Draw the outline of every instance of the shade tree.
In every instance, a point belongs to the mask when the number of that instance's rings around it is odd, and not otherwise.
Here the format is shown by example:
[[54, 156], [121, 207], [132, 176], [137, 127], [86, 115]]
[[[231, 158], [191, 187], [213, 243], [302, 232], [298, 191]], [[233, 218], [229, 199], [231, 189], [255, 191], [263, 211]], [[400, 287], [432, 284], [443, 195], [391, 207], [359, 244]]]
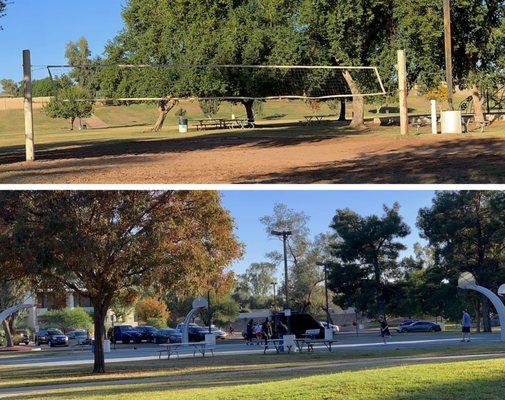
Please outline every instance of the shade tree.
[[17, 253], [29, 275], [34, 279], [55, 287], [63, 287], [89, 298], [94, 309], [93, 318], [96, 349], [94, 356], [94, 373], [101, 373], [105, 371], [102, 341], [105, 335], [104, 323], [106, 315], [116, 296], [126, 289], [134, 286], [172, 289], [186, 285], [200, 287], [207, 284], [209, 277], [217, 280], [224, 274], [229, 263], [241, 254], [241, 247], [233, 233], [233, 221], [228, 213], [221, 207], [219, 194], [212, 192], [109, 192], [56, 192], [16, 192], [19, 209], [15, 214], [14, 231]]
[[349, 209], [338, 209], [331, 225], [334, 235], [334, 242], [332, 246], [332, 254], [334, 258], [330, 271], [330, 288], [335, 293], [334, 298], [335, 303], [345, 309], [352, 307], [372, 317], [386, 316], [388, 300], [391, 296], [393, 282], [400, 276], [399, 253], [407, 248], [400, 240], [410, 234], [410, 229], [401, 216], [399, 204], [395, 204], [391, 207], [384, 206], [384, 215], [362, 216]]

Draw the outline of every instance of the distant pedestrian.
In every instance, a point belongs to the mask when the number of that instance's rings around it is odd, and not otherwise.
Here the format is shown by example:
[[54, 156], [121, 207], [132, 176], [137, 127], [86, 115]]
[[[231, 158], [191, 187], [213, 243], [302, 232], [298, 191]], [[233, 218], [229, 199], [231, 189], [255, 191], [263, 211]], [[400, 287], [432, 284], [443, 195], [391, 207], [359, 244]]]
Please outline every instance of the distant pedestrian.
[[388, 324], [385, 316], [380, 320], [380, 330], [382, 338], [383, 338], [384, 344], [387, 344], [387, 340], [391, 337], [391, 335]]
[[284, 323], [280, 322], [279, 321], [278, 327], [277, 329], [280, 341], [279, 346], [279, 350], [280, 352], [284, 352], [284, 336], [288, 334], [289, 330], [287, 326]]
[[265, 347], [268, 343], [266, 342], [272, 338], [273, 334], [272, 326], [268, 318], [267, 317], [262, 326], [263, 337], [265, 341]]
[[471, 323], [471, 318], [467, 310], [463, 310], [462, 321], [462, 342], [469, 342], [472, 340], [470, 339], [471, 333], [471, 327], [472, 321]]
[[232, 338], [234, 334], [235, 331], [232, 325], [230, 323], [229, 327], [228, 331], [229, 329], [229, 333], [231, 339]]
[[246, 344], [248, 345], [252, 344], [252, 340], [254, 335], [254, 321], [251, 319], [248, 323], [246, 327]]

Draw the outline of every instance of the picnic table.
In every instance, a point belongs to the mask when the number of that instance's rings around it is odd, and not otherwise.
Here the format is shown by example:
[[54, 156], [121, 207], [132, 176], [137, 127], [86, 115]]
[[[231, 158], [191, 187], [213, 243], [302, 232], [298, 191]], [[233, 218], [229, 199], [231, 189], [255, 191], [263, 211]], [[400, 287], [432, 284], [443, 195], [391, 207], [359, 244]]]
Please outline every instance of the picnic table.
[[202, 119], [200, 120], [195, 120], [197, 131], [202, 130], [204, 130], [210, 128], [226, 128], [225, 120], [223, 119]]
[[223, 120], [224, 126], [230, 129], [245, 129], [250, 127], [254, 128], [255, 124], [247, 119], [226, 119], [228, 120]]
[[[473, 121], [477, 126], [482, 134], [486, 127], [490, 125], [490, 122], [486, 120], [484, 121], [477, 121], [473, 115], [462, 115], [461, 120], [463, 129], [463, 133], [467, 133], [470, 132], [470, 125]], [[409, 120], [410, 124], [416, 127], [416, 133], [419, 134], [421, 128], [425, 126], [431, 126], [431, 120], [432, 120], [431, 116], [420, 116], [418, 117], [414, 117]], [[440, 123], [440, 117], [437, 117], [437, 124]]]
[[269, 350], [270, 346], [268, 345], [272, 345], [275, 349], [278, 354], [282, 352], [283, 352], [284, 348], [286, 348], [288, 353], [289, 353], [293, 350], [292, 345], [285, 345], [283, 339], [267, 339], [263, 342], [265, 342], [264, 347], [264, 354], [266, 354], [267, 350]]
[[303, 352], [304, 347], [306, 347], [308, 352], [313, 352], [314, 350], [314, 346], [318, 344], [324, 344], [326, 348], [327, 348], [329, 352], [332, 352], [332, 345], [338, 341], [336, 340], [328, 340], [324, 339], [324, 340], [319, 339], [307, 338], [300, 338], [302, 339], [297, 339], [296, 338], [295, 343], [300, 353]]
[[207, 352], [211, 352], [212, 356], [214, 356], [214, 346], [210, 345], [205, 342], [193, 342], [189, 343], [178, 343], [160, 344], [161, 349], [158, 350], [159, 358], [160, 360], [163, 353], [167, 352], [167, 360], [173, 355], [177, 355], [178, 359], [182, 348], [189, 347], [193, 349], [193, 357], [196, 357], [196, 354], [199, 353], [205, 358]]
[[307, 125], [310, 125], [316, 123], [321, 123], [325, 120], [333, 116], [329, 115], [310, 115], [308, 116], [304, 116]]

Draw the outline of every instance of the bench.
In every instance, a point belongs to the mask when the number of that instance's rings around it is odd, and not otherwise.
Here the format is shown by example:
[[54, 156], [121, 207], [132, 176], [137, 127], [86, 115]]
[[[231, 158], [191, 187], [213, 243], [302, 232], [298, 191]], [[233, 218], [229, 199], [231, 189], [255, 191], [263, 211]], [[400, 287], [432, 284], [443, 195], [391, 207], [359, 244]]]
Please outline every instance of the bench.
[[167, 353], [167, 359], [170, 359], [172, 355], [177, 355], [178, 360], [179, 358], [181, 349], [188, 347], [193, 348], [193, 357], [196, 357], [196, 354], [199, 353], [205, 358], [206, 354], [209, 352], [214, 356], [215, 345], [209, 345], [209, 344], [205, 342], [196, 342], [192, 343], [177, 343], [163, 344], [159, 346], [163, 348], [157, 351], [160, 360], [163, 353]]
[[477, 121], [474, 116], [463, 116], [462, 119], [463, 129], [464, 133], [469, 133], [470, 131], [470, 125], [471, 123], [475, 123], [480, 132], [480, 133], [484, 133], [486, 127], [490, 125], [492, 123], [491, 122], [487, 120], [481, 121]]
[[296, 339], [295, 342], [299, 352], [303, 352], [304, 347], [307, 347], [307, 351], [310, 352], [314, 352], [314, 346], [318, 344], [324, 344], [328, 351], [332, 353], [332, 345], [338, 341], [336, 340], [314, 339], [306, 338], [302, 338], [304, 339]]
[[326, 120], [332, 117], [331, 115], [311, 115], [309, 116], [304, 116], [304, 117], [306, 121], [305, 123], [308, 125], [325, 122], [325, 120]]
[[282, 353], [285, 347], [290, 354], [293, 349], [293, 345], [284, 345], [284, 340], [282, 339], [267, 339], [263, 341], [265, 342], [264, 349], [264, 353], [265, 355], [268, 349], [269, 351], [270, 345], [269, 347], [270, 343], [275, 349], [278, 355], [281, 351]]
[[211, 128], [215, 128], [217, 129], [226, 127], [224, 120], [220, 119], [206, 119], [204, 120], [196, 120], [197, 131], [201, 130], [205, 130]]

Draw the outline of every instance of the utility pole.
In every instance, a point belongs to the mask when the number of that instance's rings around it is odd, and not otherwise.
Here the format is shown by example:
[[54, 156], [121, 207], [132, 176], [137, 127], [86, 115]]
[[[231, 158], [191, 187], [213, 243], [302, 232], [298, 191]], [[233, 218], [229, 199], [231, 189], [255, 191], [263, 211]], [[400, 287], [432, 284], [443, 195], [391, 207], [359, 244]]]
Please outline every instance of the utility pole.
[[25, 143], [26, 161], [30, 162], [35, 160], [34, 128], [33, 121], [33, 107], [32, 86], [31, 57], [30, 50], [23, 50], [23, 61], [24, 83], [24, 108], [25, 130]]
[[271, 231], [271, 234], [275, 236], [282, 237], [283, 243], [284, 258], [284, 262], [285, 284], [284, 283], [285, 289], [285, 298], [286, 308], [289, 308], [289, 300], [288, 277], [288, 273], [287, 250], [287, 242], [288, 238], [292, 235], [292, 231]]
[[453, 74], [452, 51], [452, 43], [451, 20], [451, 7], [450, 0], [443, 0], [444, 18], [444, 26], [445, 48], [446, 79], [447, 83], [448, 101], [450, 111], [454, 111], [453, 96]]
[[405, 54], [405, 50], [398, 50], [397, 54], [398, 58], [398, 74], [399, 92], [400, 108], [399, 106], [400, 114], [400, 118], [401, 134], [404, 135], [408, 134], [409, 129], [408, 110], [408, 95], [407, 72], [407, 67]]
[[327, 327], [329, 328], [331, 321], [329, 309], [328, 288], [328, 262], [324, 262], [326, 263], [316, 263], [317, 266], [322, 266], [324, 269], [324, 273], [325, 293], [325, 301], [326, 309], [327, 323]]
[[272, 282], [273, 290], [273, 308], [275, 312], [276, 309], [276, 287], [277, 283], [276, 282]]

